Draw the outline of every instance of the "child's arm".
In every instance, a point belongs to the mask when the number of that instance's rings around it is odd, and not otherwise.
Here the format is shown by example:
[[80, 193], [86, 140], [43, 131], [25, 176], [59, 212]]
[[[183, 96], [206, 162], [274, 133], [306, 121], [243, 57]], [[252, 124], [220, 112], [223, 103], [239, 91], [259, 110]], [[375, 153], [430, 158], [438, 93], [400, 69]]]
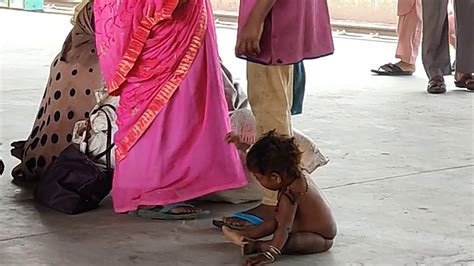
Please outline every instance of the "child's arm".
[[247, 55], [256, 56], [261, 53], [260, 44], [261, 36], [263, 32], [263, 28], [265, 19], [268, 15], [270, 11], [273, 7], [277, 0], [259, 0], [255, 5], [244, 27], [240, 33], [238, 37], [236, 48], [236, 55]]
[[239, 231], [231, 229], [225, 226], [222, 229], [225, 236], [234, 243], [240, 246], [244, 245], [245, 242], [249, 241], [249, 239], [259, 239], [273, 234], [277, 227], [276, 220], [272, 219], [264, 222], [262, 224], [252, 228]]
[[255, 227], [243, 230], [242, 230], [241, 234], [246, 238], [253, 239], [258, 239], [263, 238], [269, 236], [273, 234], [277, 228], [277, 224], [275, 220], [271, 219], [272, 220], [268, 220], [261, 224]]
[[296, 214], [298, 203], [296, 202], [292, 203], [288, 197], [284, 194], [281, 198], [279, 202], [278, 212], [276, 216], [277, 228], [272, 239], [269, 244], [274, 247], [281, 251], [285, 245], [292, 230], [294, 221]]
[[[245, 260], [244, 265], [259, 265], [268, 264], [274, 262], [277, 256], [282, 254], [281, 252], [287, 241], [292, 230], [293, 224], [295, 218], [297, 207], [297, 203], [292, 203], [286, 196], [282, 196], [279, 202], [278, 212], [275, 219], [277, 226], [277, 228], [272, 239], [267, 242], [259, 242], [258, 252], [264, 252], [259, 255], [249, 258]], [[243, 246], [243, 254], [252, 254], [250, 253], [246, 253], [246, 248], [247, 247]], [[255, 248], [254, 247], [253, 253], [255, 253]]]

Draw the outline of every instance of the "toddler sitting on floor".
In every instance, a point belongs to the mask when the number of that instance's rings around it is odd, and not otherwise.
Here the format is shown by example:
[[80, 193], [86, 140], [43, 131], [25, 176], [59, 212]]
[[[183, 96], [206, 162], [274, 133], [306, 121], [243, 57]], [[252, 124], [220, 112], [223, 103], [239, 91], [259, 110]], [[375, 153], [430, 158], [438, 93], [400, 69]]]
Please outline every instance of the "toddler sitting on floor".
[[[274, 262], [280, 254], [312, 254], [326, 251], [331, 248], [337, 231], [336, 224], [327, 201], [316, 184], [312, 183], [307, 174], [301, 167], [301, 152], [294, 139], [279, 135], [271, 131], [253, 145], [247, 155], [247, 167], [255, 176], [261, 185], [268, 189], [279, 192], [279, 200], [275, 210], [275, 219], [266, 221], [260, 225], [248, 229], [238, 230], [223, 226], [223, 232], [228, 239], [241, 247], [243, 255], [254, 255], [245, 260], [245, 265], [260, 265]], [[233, 143], [240, 149], [249, 149], [248, 145], [243, 144], [232, 133], [227, 136], [228, 141]], [[259, 240], [270, 235], [274, 235], [272, 239], [268, 241]]]

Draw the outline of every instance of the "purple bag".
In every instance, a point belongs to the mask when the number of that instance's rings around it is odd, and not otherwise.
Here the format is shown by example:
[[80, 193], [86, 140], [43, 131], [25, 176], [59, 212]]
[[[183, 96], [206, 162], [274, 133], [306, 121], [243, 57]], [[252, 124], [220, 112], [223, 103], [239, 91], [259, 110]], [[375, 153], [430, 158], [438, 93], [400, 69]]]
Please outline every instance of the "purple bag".
[[[90, 158], [72, 145], [68, 147], [59, 155], [58, 159], [51, 164], [40, 179], [34, 193], [35, 200], [42, 204], [60, 212], [68, 214], [77, 214], [98, 208], [102, 200], [110, 193], [112, 186], [112, 170], [110, 166], [110, 161], [112, 145], [111, 126], [110, 120], [107, 115], [108, 124], [107, 149], [103, 152], [94, 158]], [[94, 161], [106, 155], [107, 166], [105, 170], [98, 167]], [[102, 106], [93, 112], [101, 110]]]

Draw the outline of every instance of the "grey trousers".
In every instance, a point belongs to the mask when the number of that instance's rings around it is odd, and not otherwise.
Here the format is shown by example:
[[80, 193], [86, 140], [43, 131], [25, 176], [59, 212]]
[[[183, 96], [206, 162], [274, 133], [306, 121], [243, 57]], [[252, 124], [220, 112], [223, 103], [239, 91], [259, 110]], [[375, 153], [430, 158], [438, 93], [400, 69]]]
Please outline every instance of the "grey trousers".
[[[451, 66], [449, 50], [449, 44], [448, 21], [447, 10], [448, 0], [423, 0], [422, 4], [423, 16], [422, 58], [425, 70], [429, 78], [451, 74]], [[474, 73], [474, 0], [454, 0], [454, 4], [456, 20], [456, 33], [457, 37], [456, 58], [456, 67], [458, 72], [465, 73]]]

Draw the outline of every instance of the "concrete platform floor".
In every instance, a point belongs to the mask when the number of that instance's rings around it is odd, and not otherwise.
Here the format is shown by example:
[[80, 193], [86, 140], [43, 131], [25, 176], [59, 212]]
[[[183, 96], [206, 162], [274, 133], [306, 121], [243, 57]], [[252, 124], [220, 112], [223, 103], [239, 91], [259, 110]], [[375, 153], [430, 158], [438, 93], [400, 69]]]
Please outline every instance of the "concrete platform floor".
[[[403, 264], [450, 265], [474, 265], [473, 173], [474, 169], [473, 146], [473, 94], [452, 88], [452, 78], [448, 78], [449, 90], [448, 94], [436, 96], [425, 94], [426, 79], [421, 68], [414, 77], [396, 78], [371, 76], [369, 70], [391, 59], [395, 49], [395, 43], [342, 38], [336, 37], [336, 55], [307, 63], [308, 79], [308, 92], [305, 115], [295, 118], [295, 126], [314, 138], [324, 153], [331, 159], [331, 163], [318, 171], [314, 176], [332, 204], [339, 228], [335, 245], [330, 252], [318, 255], [285, 257], [276, 265], [399, 265]], [[240, 261], [239, 250], [227, 242], [210, 224], [211, 219], [247, 207], [222, 204], [203, 205], [213, 212], [207, 219], [188, 222], [155, 222], [114, 214], [109, 199], [100, 210], [76, 216], [66, 216], [37, 206], [32, 200], [31, 194], [10, 184], [9, 170], [18, 162], [9, 156], [9, 142], [28, 136], [48, 74], [48, 66], [59, 49], [70, 28], [68, 16], [0, 10], [0, 128], [1, 156], [7, 165], [7, 171], [0, 181], [0, 265], [238, 265]], [[233, 58], [234, 31], [220, 28], [218, 32], [221, 55], [236, 76], [244, 78], [245, 63]]]

